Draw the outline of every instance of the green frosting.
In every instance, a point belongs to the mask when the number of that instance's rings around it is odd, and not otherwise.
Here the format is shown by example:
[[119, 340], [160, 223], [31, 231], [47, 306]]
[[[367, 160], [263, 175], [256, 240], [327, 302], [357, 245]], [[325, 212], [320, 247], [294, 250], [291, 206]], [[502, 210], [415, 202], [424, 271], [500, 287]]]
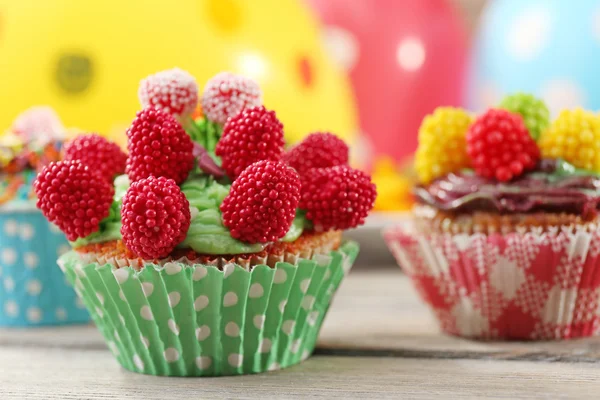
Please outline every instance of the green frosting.
[[306, 219], [304, 211], [297, 209], [296, 215], [290, 228], [286, 234], [280, 241], [287, 242], [292, 242], [298, 239], [302, 234], [304, 230], [310, 226], [310, 221]]
[[[214, 122], [208, 120], [204, 118], [199, 119], [194, 121], [192, 129], [188, 129], [187, 132], [194, 142], [202, 146], [219, 167], [223, 164], [220, 157], [216, 156], [215, 151], [216, 146], [222, 134], [222, 126]], [[204, 174], [197, 164], [194, 168], [194, 173], [199, 174]]]
[[247, 244], [231, 237], [229, 230], [223, 224], [219, 207], [222, 202], [229, 192], [230, 186], [218, 183], [212, 177], [201, 175], [187, 180], [181, 187], [182, 191], [188, 200], [192, 211], [192, 220], [186, 237], [179, 247], [184, 248], [190, 248], [199, 253], [206, 254], [233, 254], [256, 253], [264, 249], [265, 245], [261, 244]]
[[[231, 237], [229, 230], [223, 225], [220, 205], [231, 189], [229, 184], [215, 181], [213, 177], [202, 174], [193, 174], [180, 187], [190, 204], [191, 216], [191, 223], [185, 239], [178, 247], [183, 248], [190, 248], [200, 254], [243, 254], [261, 252], [267, 244], [248, 244]], [[72, 242], [73, 247], [78, 247], [93, 243], [97, 243], [121, 239], [120, 229], [121, 223], [120, 211], [123, 197], [130, 185], [126, 175], [115, 178], [115, 194], [109, 216], [102, 221], [98, 231], [82, 239]], [[302, 212], [299, 210], [288, 232], [282, 241], [291, 242], [299, 238], [305, 228], [309, 223]]]
[[121, 175], [117, 177], [116, 177], [114, 181], [115, 193], [114, 200], [120, 203], [122, 200], [128, 189], [129, 189], [130, 183], [129, 179], [127, 175]]
[[556, 165], [555, 170], [549, 175], [559, 178], [573, 176], [591, 176], [600, 177], [600, 174], [595, 172], [577, 168], [571, 164], [561, 159], [556, 159]]
[[204, 118], [202, 118], [195, 121], [195, 129], [187, 133], [191, 136], [193, 141], [199, 144], [205, 148], [209, 153], [214, 153], [215, 148], [217, 143], [221, 136], [222, 132], [222, 128], [219, 124], [210, 121]]

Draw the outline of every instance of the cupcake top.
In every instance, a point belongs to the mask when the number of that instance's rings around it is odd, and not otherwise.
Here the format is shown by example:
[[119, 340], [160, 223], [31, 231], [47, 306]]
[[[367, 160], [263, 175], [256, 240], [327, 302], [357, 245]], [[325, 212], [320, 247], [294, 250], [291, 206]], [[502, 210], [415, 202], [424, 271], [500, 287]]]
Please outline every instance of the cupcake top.
[[548, 110], [543, 102], [531, 95], [519, 93], [505, 98], [499, 108], [491, 109], [476, 117], [463, 110], [446, 107], [436, 109], [433, 114], [426, 116], [419, 131], [419, 146], [415, 158], [415, 167], [421, 183], [413, 189], [417, 202], [445, 212], [458, 213], [470, 213], [478, 211], [506, 214], [543, 212], [576, 214], [588, 219], [597, 217], [600, 204], [600, 117], [594, 113], [580, 109], [562, 111], [550, 124]]
[[27, 205], [34, 200], [33, 183], [36, 175], [43, 167], [51, 162], [59, 160], [61, 148], [66, 131], [56, 113], [49, 107], [39, 106], [28, 109], [17, 117], [10, 128], [0, 136], [0, 207], [19, 204]]
[[46, 217], [64, 232], [75, 248], [92, 244], [121, 240], [130, 252], [145, 260], [165, 258], [178, 249], [190, 249], [199, 254], [212, 255], [251, 254], [261, 252], [270, 244], [282, 241], [293, 242], [305, 232], [323, 232], [353, 228], [363, 223], [375, 201], [376, 189], [369, 176], [348, 166], [348, 146], [333, 134], [322, 132], [312, 133], [302, 142], [286, 151], [284, 144], [284, 128], [274, 112], [263, 107], [260, 89], [254, 81], [229, 73], [221, 73], [210, 79], [201, 95], [193, 77], [179, 68], [153, 74], [142, 81], [138, 92], [142, 108], [127, 131], [128, 155], [121, 151], [116, 145], [97, 135], [83, 135], [66, 144], [64, 161], [51, 164], [41, 172], [35, 183], [38, 205]]

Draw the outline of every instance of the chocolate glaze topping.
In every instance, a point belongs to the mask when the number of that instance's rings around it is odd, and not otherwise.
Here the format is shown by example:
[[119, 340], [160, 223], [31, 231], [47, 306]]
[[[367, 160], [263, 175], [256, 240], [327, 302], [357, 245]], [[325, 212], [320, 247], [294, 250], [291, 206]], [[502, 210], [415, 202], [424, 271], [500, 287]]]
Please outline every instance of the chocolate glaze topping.
[[600, 207], [600, 177], [590, 172], [578, 170], [562, 160], [542, 160], [534, 171], [526, 174], [508, 183], [502, 183], [480, 177], [469, 171], [448, 175], [426, 186], [417, 186], [414, 193], [418, 203], [429, 205], [437, 209], [448, 212], [463, 213], [477, 211], [497, 212], [502, 214], [542, 212], [563, 212], [588, 216], [597, 214]]

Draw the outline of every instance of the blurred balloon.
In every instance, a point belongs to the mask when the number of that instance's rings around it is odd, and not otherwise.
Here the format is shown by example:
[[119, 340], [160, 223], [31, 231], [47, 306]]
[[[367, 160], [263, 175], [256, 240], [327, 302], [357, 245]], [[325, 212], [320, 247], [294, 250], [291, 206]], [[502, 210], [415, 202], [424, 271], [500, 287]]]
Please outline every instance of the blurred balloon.
[[521, 91], [530, 92], [544, 99], [553, 115], [557, 115], [559, 110], [579, 106], [592, 109], [600, 109], [600, 81], [597, 74], [600, 69], [600, 2], [596, 0], [582, 0], [567, 2], [560, 0], [497, 0], [489, 3], [484, 12], [472, 58], [472, 73], [470, 77], [467, 103], [475, 112], [497, 104], [505, 94]]
[[140, 106], [137, 97], [137, 89], [140, 79], [151, 73], [176, 66], [186, 69], [196, 77], [201, 89], [206, 80], [219, 71], [224, 70], [245, 74], [257, 79], [264, 92], [265, 105], [275, 110], [284, 123], [288, 140], [296, 140], [313, 130], [331, 130], [346, 138], [351, 138], [357, 130], [354, 102], [349, 81], [341, 70], [326, 55], [320, 40], [317, 22], [305, 5], [294, 0], [179, 0], [176, 7], [169, 0], [115, 0], [93, 1], [69, 0], [0, 0], [0, 79], [2, 90], [0, 126], [7, 127], [19, 112], [35, 104], [47, 104], [54, 107], [66, 125], [111, 135], [121, 134], [130, 123]]
[[252, 77], [259, 82], [264, 93], [264, 101], [267, 106], [274, 108], [284, 123], [288, 140], [297, 141], [311, 131], [320, 130], [329, 130], [346, 139], [351, 139], [358, 130], [356, 111], [352, 89], [345, 72], [334, 63], [326, 52], [321, 41], [318, 21], [303, 1], [291, 0], [203, 0], [205, 11], [202, 21], [213, 31], [214, 42], [225, 54], [225, 63], [229, 70]]
[[368, 158], [388, 155], [399, 161], [416, 150], [418, 128], [424, 116], [439, 105], [459, 105], [461, 101], [466, 52], [465, 34], [453, 8], [444, 0], [308, 0], [321, 15], [326, 25], [323, 33], [326, 46], [339, 63], [349, 71], [358, 101], [361, 130], [370, 146], [366, 147], [372, 154], [362, 154]]

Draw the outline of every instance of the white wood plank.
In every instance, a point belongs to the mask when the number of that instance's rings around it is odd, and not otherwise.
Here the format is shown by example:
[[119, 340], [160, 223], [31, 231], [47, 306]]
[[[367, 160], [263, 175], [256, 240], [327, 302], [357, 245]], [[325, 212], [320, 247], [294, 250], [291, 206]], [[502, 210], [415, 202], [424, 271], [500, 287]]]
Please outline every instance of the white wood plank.
[[596, 398], [599, 388], [600, 364], [539, 363], [522, 361], [436, 360], [400, 358], [344, 357], [315, 356], [302, 364], [285, 370], [250, 376], [214, 378], [166, 378], [141, 375], [122, 370], [106, 350], [40, 349], [36, 348], [0, 347], [0, 399], [158, 399], [219, 398], [263, 399], [267, 398], [392, 399], [400, 398], [425, 399], [437, 396], [444, 398], [508, 399], [571, 398], [575, 399]]
[[404, 275], [393, 270], [362, 272], [352, 273], [342, 285], [322, 330], [319, 342], [320, 348], [334, 348], [364, 350], [402, 350], [397, 354], [455, 357], [483, 357], [496, 356], [500, 358], [551, 359], [562, 357], [566, 359], [590, 361], [600, 360], [600, 338], [544, 342], [489, 342], [468, 340], [442, 334], [428, 308], [420, 300], [409, 279]]
[[[591, 361], [600, 360], [600, 342], [599, 338], [556, 342], [481, 342], [462, 339], [441, 334], [427, 308], [418, 298], [408, 279], [396, 269], [386, 271], [354, 272], [346, 279], [336, 297], [322, 329], [318, 346], [323, 351], [334, 349], [364, 351], [396, 351], [396, 355], [403, 356], [461, 358], [494, 357], [506, 359], [549, 360], [557, 359]], [[88, 349], [105, 349], [105, 344], [94, 326], [77, 326], [73, 327], [30, 329], [0, 329], [0, 346], [58, 347]]]

